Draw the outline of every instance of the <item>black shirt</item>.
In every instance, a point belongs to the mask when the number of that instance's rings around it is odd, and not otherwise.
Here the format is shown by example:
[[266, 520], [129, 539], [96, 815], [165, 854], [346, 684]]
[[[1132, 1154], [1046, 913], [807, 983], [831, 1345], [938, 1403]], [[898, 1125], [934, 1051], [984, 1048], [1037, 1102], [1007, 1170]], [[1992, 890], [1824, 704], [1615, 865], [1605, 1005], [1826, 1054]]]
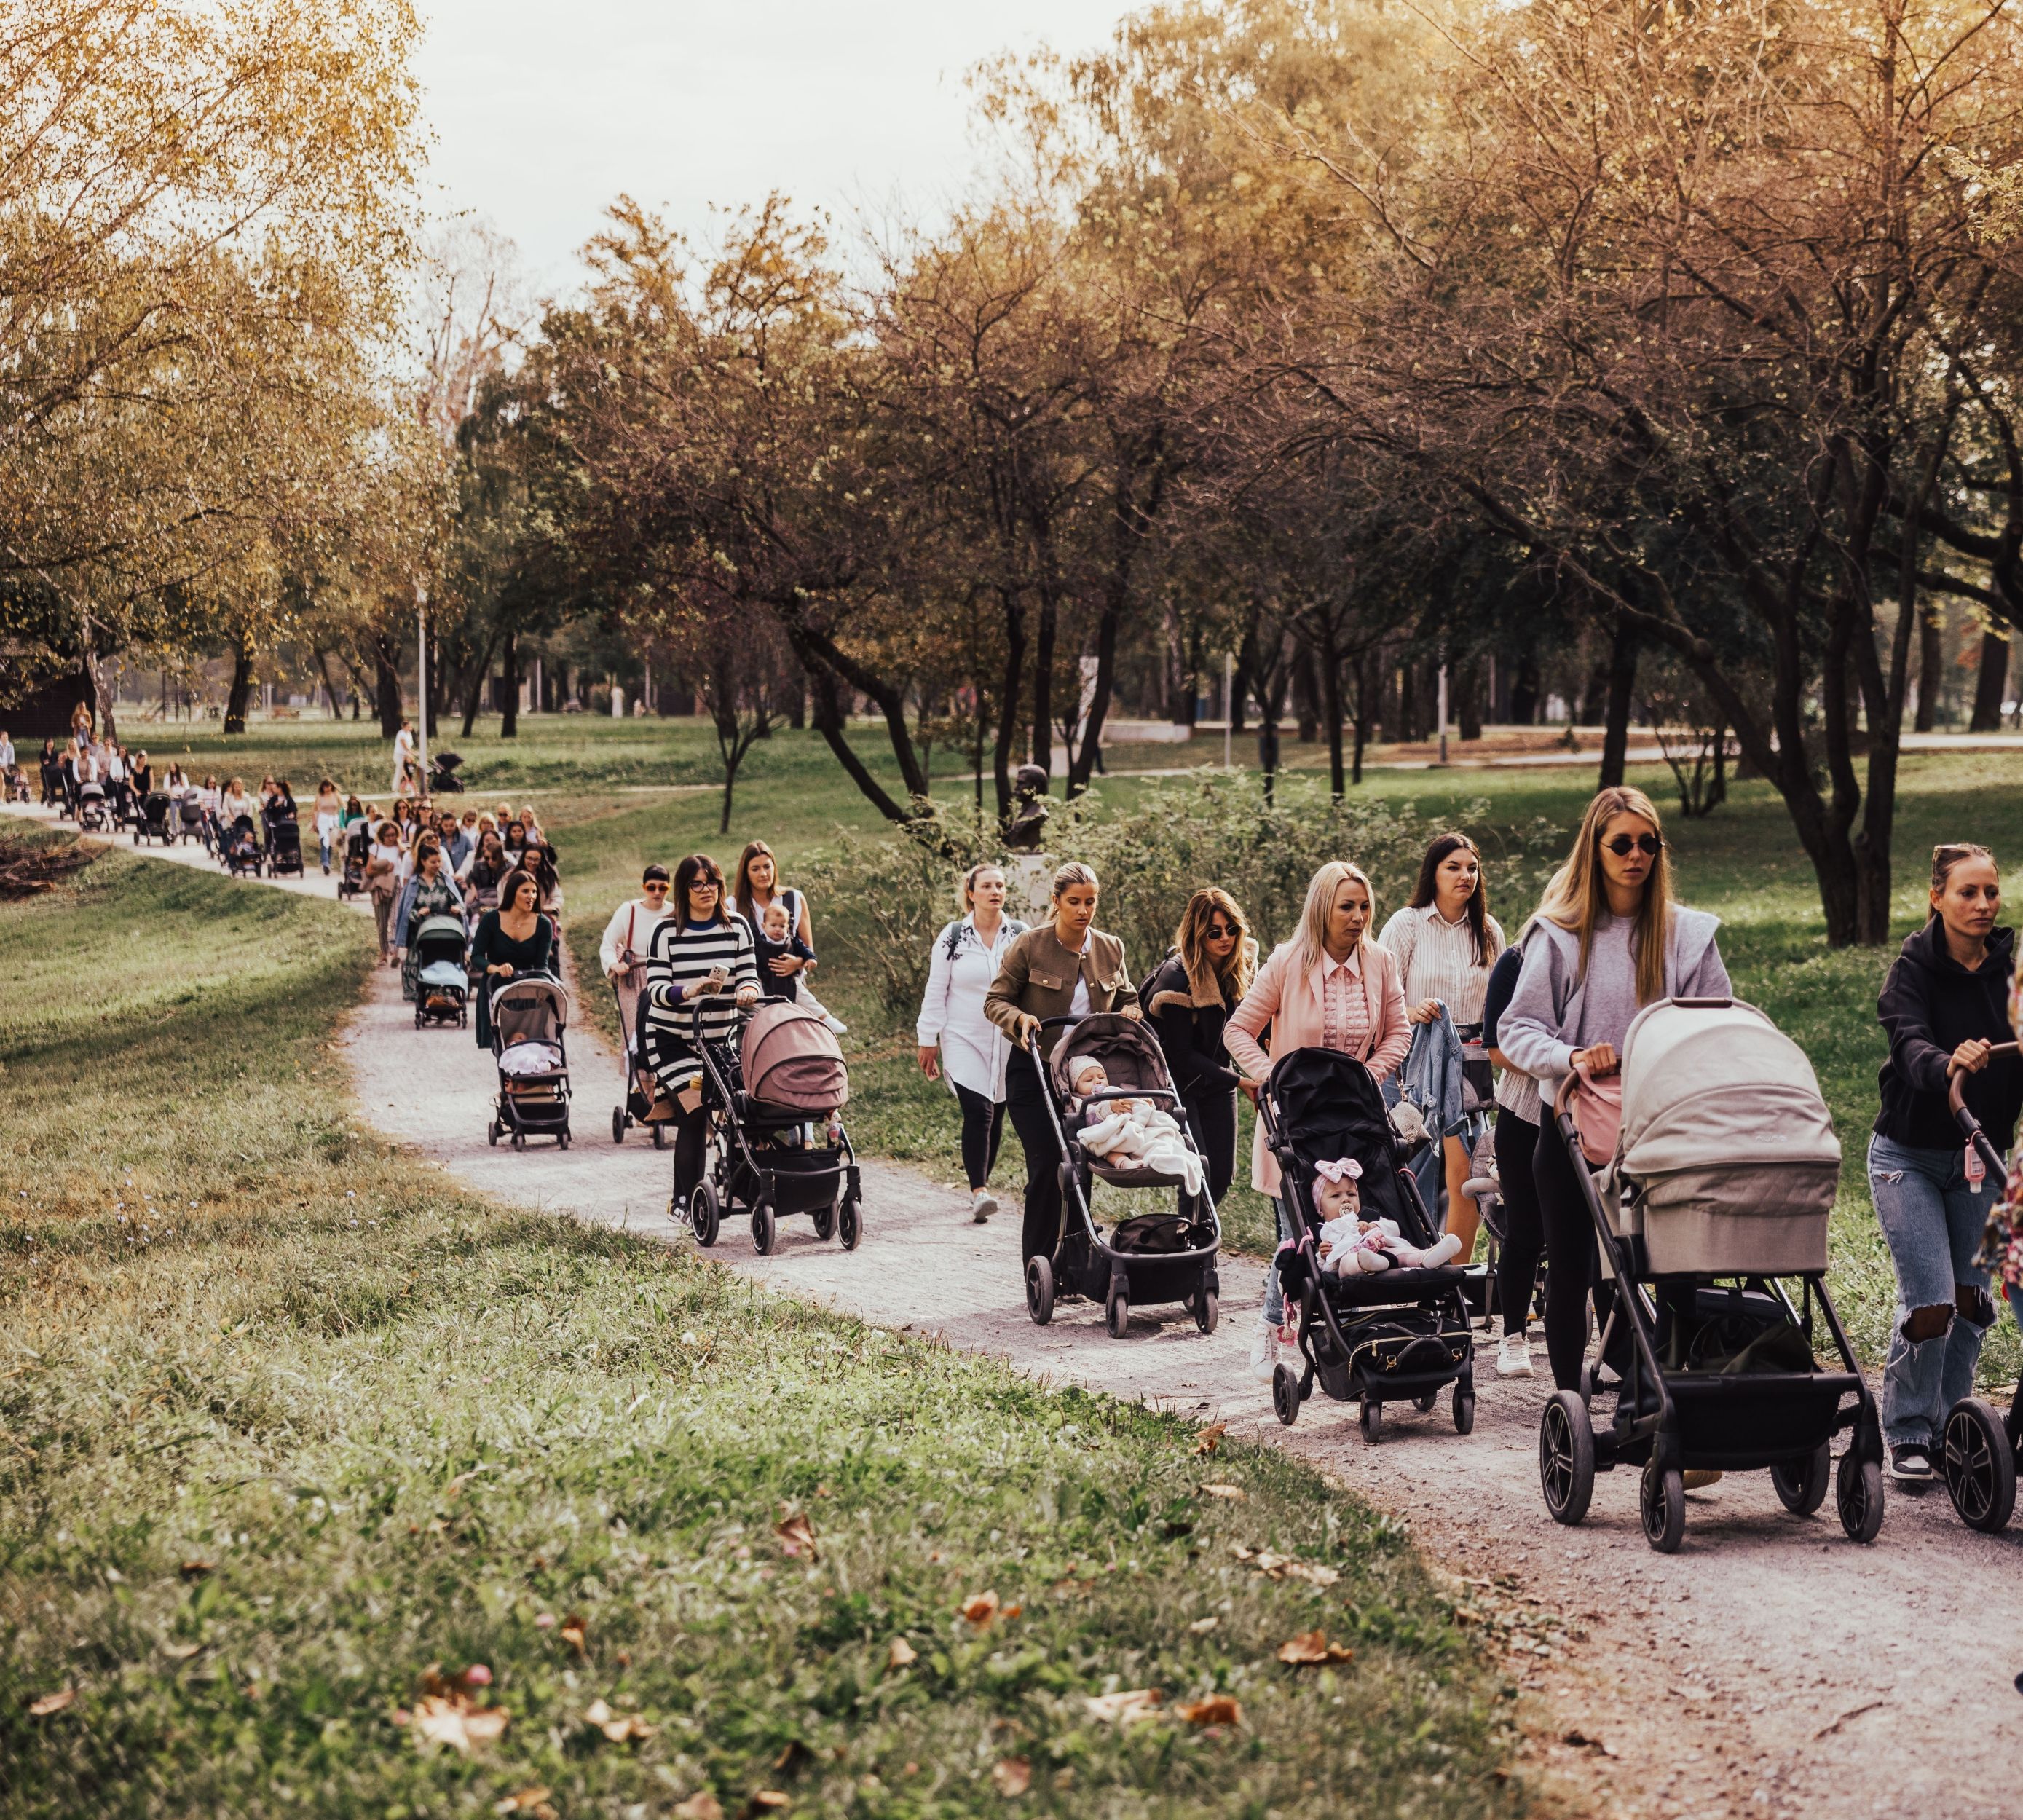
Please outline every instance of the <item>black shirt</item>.
[[[2004, 928], [1992, 932], [1981, 968], [1970, 972], [1953, 958], [1945, 944], [1942, 925], [1937, 917], [1906, 939], [1878, 997], [1878, 1014], [1890, 1050], [1878, 1075], [1880, 1103], [1875, 1133], [1908, 1147], [1938, 1150], [1959, 1148], [1963, 1141], [1948, 1108], [1947, 1064], [1955, 1048], [1972, 1038], [2001, 1044], [2015, 1040], [2007, 1013], [2014, 963], [2014, 931]], [[1964, 1077], [1963, 1098], [1998, 1148], [2009, 1148], [2023, 1101], [2023, 1065], [2013, 1056], [1992, 1060], [1984, 1071]]]

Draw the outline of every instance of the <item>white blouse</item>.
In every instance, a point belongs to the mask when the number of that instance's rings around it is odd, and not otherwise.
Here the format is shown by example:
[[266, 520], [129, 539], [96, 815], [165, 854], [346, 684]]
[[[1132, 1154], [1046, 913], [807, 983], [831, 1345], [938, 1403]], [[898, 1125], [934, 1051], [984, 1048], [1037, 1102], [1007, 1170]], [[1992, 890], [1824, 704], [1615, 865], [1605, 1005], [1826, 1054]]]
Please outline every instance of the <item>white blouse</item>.
[[1010, 1041], [984, 1016], [984, 999], [1010, 944], [1028, 925], [1008, 916], [1001, 917], [995, 940], [987, 944], [975, 928], [973, 915], [947, 925], [937, 936], [931, 950], [930, 974], [916, 1026], [917, 1043], [923, 1048], [940, 1045], [943, 1074], [952, 1090], [958, 1085], [996, 1101], [1004, 1100]]
[[1399, 909], [1387, 922], [1378, 940], [1398, 964], [1403, 995], [1408, 1007], [1434, 998], [1443, 1002], [1457, 1026], [1476, 1025], [1482, 1022], [1489, 972], [1505, 945], [1502, 931], [1494, 917], [1486, 917], [1490, 961], [1478, 961], [1472, 929], [1465, 917], [1458, 923], [1447, 923], [1436, 906]]

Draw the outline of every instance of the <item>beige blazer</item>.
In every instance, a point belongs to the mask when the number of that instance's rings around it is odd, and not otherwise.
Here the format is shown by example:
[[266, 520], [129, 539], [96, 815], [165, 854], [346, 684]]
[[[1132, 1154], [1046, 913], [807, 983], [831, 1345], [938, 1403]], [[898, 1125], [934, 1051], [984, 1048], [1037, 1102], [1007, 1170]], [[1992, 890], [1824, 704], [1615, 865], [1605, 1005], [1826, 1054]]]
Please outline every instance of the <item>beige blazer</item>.
[[[1136, 1003], [1136, 986], [1126, 971], [1122, 944], [1116, 936], [1092, 928], [1079, 958], [1060, 943], [1050, 921], [1018, 936], [1006, 950], [998, 972], [986, 995], [984, 1011], [992, 1023], [1015, 1040], [1017, 1015], [1022, 1011], [1043, 1020], [1069, 1016], [1077, 973], [1087, 984], [1091, 1012], [1110, 1011]], [[1060, 1032], [1048, 1032], [1041, 1046], [1049, 1053]]]

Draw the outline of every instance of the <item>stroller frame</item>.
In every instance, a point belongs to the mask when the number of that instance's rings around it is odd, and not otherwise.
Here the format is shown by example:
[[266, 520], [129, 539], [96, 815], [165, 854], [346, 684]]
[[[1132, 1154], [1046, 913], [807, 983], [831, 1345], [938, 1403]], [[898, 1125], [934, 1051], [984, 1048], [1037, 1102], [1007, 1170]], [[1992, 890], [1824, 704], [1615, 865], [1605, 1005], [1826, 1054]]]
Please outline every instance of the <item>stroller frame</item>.
[[[1198, 1196], [1212, 1236], [1206, 1244], [1169, 1254], [1114, 1250], [1103, 1238], [1092, 1217], [1094, 1163], [1080, 1144], [1070, 1143], [1063, 1122], [1049, 1058], [1041, 1056], [1037, 1034], [1027, 1045], [1041, 1081], [1041, 1099], [1061, 1154], [1057, 1166], [1063, 1220], [1052, 1257], [1033, 1257], [1026, 1265], [1026, 1287], [1028, 1314], [1036, 1324], [1048, 1324], [1058, 1300], [1077, 1297], [1104, 1302], [1107, 1331], [1114, 1339], [1125, 1336], [1132, 1303], [1179, 1304], [1190, 1313], [1203, 1335], [1213, 1332], [1218, 1320], [1220, 1285], [1218, 1264], [1221, 1232], [1218, 1210], [1205, 1186]], [[1108, 1100], [1149, 1099], [1164, 1102], [1191, 1148], [1201, 1155], [1181, 1097], [1173, 1088], [1126, 1086], [1107, 1088], [1086, 1097], [1085, 1104]], [[1072, 1028], [1082, 1020], [1062, 1016], [1041, 1020], [1040, 1031]]]
[[365, 870], [371, 840], [365, 822], [360, 820], [346, 833], [335, 894], [340, 902], [365, 891]]
[[173, 825], [177, 807], [167, 793], [158, 790], [149, 792], [141, 802], [141, 814], [133, 826], [133, 842], [137, 847], [152, 840], [166, 847], [174, 844], [176, 837]]
[[612, 1127], [613, 1144], [622, 1144], [626, 1132], [636, 1124], [650, 1127], [654, 1148], [664, 1150], [668, 1144], [667, 1127], [673, 1115], [672, 1102], [658, 1090], [657, 1079], [651, 1093], [640, 1085], [639, 1077], [643, 1074], [653, 1080], [650, 1072], [640, 1067], [636, 1030], [627, 1024], [623, 995], [615, 980], [610, 983], [621, 1038], [621, 1065], [624, 1070], [624, 1100], [612, 1110]]
[[299, 822], [291, 817], [268, 822], [265, 848], [266, 875], [272, 879], [285, 873], [302, 877], [305, 872]]
[[[496, 1147], [502, 1137], [509, 1137], [513, 1148], [523, 1150], [529, 1137], [554, 1137], [560, 1149], [569, 1148], [572, 1136], [569, 1109], [572, 1097], [567, 1053], [565, 1014], [562, 1027], [556, 1031], [554, 1041], [562, 1058], [562, 1082], [554, 1100], [536, 1101], [512, 1093], [505, 1085], [508, 1078], [499, 1070], [493, 1118], [488, 1128], [488, 1141]], [[492, 1045], [496, 1071], [503, 1049], [498, 1035], [497, 999], [530, 980], [538, 980], [563, 993], [566, 1007], [566, 994], [561, 980], [552, 974], [531, 972], [502, 983], [494, 988], [490, 1007], [492, 1023]]]
[[[818, 1240], [839, 1238], [845, 1251], [854, 1251], [862, 1236], [861, 1170], [847, 1130], [837, 1119], [838, 1143], [820, 1148], [755, 1148], [746, 1128], [747, 1119], [760, 1129], [786, 1130], [815, 1122], [805, 1116], [766, 1119], [747, 1097], [743, 1114], [737, 1104], [742, 1095], [742, 1060], [703, 1036], [701, 1023], [704, 1005], [736, 1001], [734, 994], [699, 994], [690, 1000], [693, 1029], [690, 1044], [701, 1063], [701, 1089], [712, 1158], [683, 1210], [670, 1203], [669, 1217], [679, 1222], [684, 1213], [700, 1246], [714, 1246], [725, 1214], [748, 1211], [755, 1251], [768, 1256], [775, 1247], [778, 1218], [799, 1214], [810, 1214]], [[782, 1159], [797, 1156], [824, 1166], [781, 1167]]]
[[[1878, 1411], [1820, 1272], [1790, 1273], [1803, 1284], [1802, 1306], [1794, 1307], [1780, 1276], [1739, 1271], [1732, 1287], [1721, 1287], [1719, 1273], [1663, 1279], [1694, 1284], [1694, 1315], [1780, 1314], [1812, 1341], [1815, 1302], [1842, 1363], [1840, 1371], [1736, 1373], [1666, 1369], [1659, 1354], [1658, 1313], [1642, 1236], [1618, 1234], [1583, 1155], [1571, 1113], [1555, 1109], [1552, 1125], [1567, 1151], [1617, 1287], [1611, 1313], [1601, 1331], [1598, 1358], [1605, 1359], [1617, 1335], [1626, 1332], [1631, 1346], [1629, 1376], [1616, 1383], [1601, 1382], [1597, 1360], [1584, 1364], [1579, 1390], [1557, 1391], [1541, 1418], [1540, 1477], [1549, 1511], [1561, 1524], [1578, 1524], [1586, 1514], [1595, 1474], [1622, 1465], [1641, 1467], [1640, 1514], [1647, 1542], [1658, 1552], [1674, 1553], [1683, 1540], [1685, 1470], [1770, 1470], [1778, 1498], [1793, 1514], [1811, 1515], [1824, 1500], [1830, 1484], [1831, 1437], [1853, 1430], [1834, 1485], [1838, 1514], [1849, 1539], [1867, 1544], [1878, 1533], [1883, 1514], [1882, 1444]], [[1590, 1407], [1598, 1390], [1616, 1392], [1616, 1409], [1608, 1429], [1594, 1428]], [[1751, 1404], [1758, 1404], [1754, 1433], [1740, 1426]]]
[[[470, 989], [466, 965], [466, 943], [460, 939], [453, 957], [454, 963], [465, 976], [465, 984], [457, 990], [454, 1010], [436, 1010], [429, 1006], [429, 987], [419, 978], [422, 969], [432, 964], [430, 944], [444, 940], [444, 936], [432, 933], [430, 925], [440, 921], [454, 922], [461, 932], [462, 918], [452, 917], [432, 917], [423, 919], [415, 932], [414, 943], [416, 956], [416, 990], [415, 1002], [415, 1027], [420, 1030], [430, 1023], [452, 1024], [458, 1028], [467, 1027]], [[453, 959], [447, 951], [436, 958], [446, 961]]]

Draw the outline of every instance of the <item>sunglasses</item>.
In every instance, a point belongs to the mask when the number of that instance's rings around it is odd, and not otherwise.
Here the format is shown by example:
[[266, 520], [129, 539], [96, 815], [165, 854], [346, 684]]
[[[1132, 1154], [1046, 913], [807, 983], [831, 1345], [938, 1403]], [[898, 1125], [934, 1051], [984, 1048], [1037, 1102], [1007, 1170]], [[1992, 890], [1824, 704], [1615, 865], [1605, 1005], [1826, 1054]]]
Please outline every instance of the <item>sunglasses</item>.
[[1220, 923], [1213, 923], [1205, 926], [1203, 934], [1205, 939], [1217, 939], [1232, 938], [1238, 932], [1235, 928]]
[[664, 893], [669, 890], [670, 885], [665, 881], [655, 881], [645, 882], [642, 888], [648, 892]]
[[1623, 833], [1602, 842], [1601, 845], [1618, 857], [1626, 857], [1633, 851], [1639, 851], [1648, 856], [1655, 856], [1661, 851], [1663, 843], [1658, 835], [1648, 833], [1633, 837]]

